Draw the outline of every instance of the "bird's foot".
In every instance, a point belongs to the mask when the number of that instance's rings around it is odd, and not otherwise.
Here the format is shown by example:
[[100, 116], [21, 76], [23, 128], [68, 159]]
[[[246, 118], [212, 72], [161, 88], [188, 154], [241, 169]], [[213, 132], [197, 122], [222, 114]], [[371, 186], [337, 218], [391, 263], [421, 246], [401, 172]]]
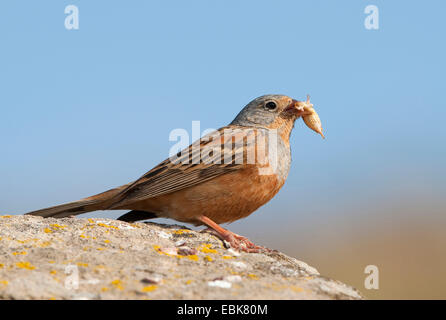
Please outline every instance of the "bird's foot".
[[251, 253], [272, 252], [275, 251], [261, 246], [256, 245], [245, 237], [232, 232], [226, 229], [224, 233], [220, 233], [210, 228], [208, 228], [203, 230], [203, 232], [206, 232], [216, 236], [222, 240], [232, 248], [236, 250]]

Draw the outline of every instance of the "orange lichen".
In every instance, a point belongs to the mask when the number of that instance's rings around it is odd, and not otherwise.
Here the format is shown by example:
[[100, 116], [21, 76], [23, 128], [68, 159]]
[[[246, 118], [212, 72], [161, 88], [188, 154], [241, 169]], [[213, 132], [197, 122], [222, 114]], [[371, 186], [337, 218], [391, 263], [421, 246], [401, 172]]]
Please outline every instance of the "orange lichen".
[[11, 253], [15, 256], [20, 255], [25, 255], [28, 253], [26, 251], [23, 251], [19, 252], [15, 252]]
[[177, 230], [176, 230], [172, 232], [173, 234], [182, 235], [182, 234], [191, 232], [190, 230], [184, 229], [179, 229]]
[[35, 268], [36, 267], [31, 264], [32, 263], [26, 262], [17, 262], [16, 265], [18, 268], [21, 268], [29, 270], [34, 270]]
[[52, 224], [50, 226], [55, 229], [63, 229], [67, 227], [66, 225]]
[[296, 292], [303, 292], [304, 290], [303, 288], [296, 286], [291, 286], [290, 289]]
[[164, 252], [160, 246], [156, 245], [153, 246], [154, 250], [160, 254], [165, 255], [170, 257], [183, 258], [187, 258], [194, 261], [198, 261], [199, 259], [200, 258], [196, 255], [182, 255], [167, 253], [169, 252]]
[[51, 269], [50, 274], [53, 275], [57, 274], [57, 271], [56, 270], [52, 270]]
[[205, 244], [200, 248], [199, 249], [200, 251], [204, 253], [208, 253], [217, 254], [218, 252], [217, 250], [209, 248], [213, 245], [211, 244]]
[[49, 241], [43, 241], [39, 246], [43, 248], [50, 246], [51, 242]]
[[291, 290], [299, 293], [304, 291], [306, 290], [298, 286], [292, 285], [286, 285], [274, 283], [271, 284], [267, 285], [267, 287], [275, 291]]
[[157, 289], [157, 286], [155, 285], [151, 285], [149, 286], [144, 287], [140, 290], [143, 292], [149, 292], [153, 291]]
[[102, 265], [98, 265], [94, 267], [94, 271], [96, 272], [100, 272], [102, 270], [108, 270], [108, 268], [106, 266]]
[[114, 288], [119, 290], [123, 290], [123, 284], [121, 280], [117, 279], [115, 281], [114, 279], [111, 283], [111, 284]]
[[158, 245], [153, 245], [154, 250], [158, 253], [161, 254], [169, 256], [173, 256], [167, 253], [162, 251], [160, 246]]
[[116, 229], [120, 229], [117, 227], [112, 225], [108, 225], [104, 223], [97, 223], [97, 225], [102, 227]]
[[44, 231], [46, 233], [52, 233], [52, 230], [48, 228], [45, 228]]

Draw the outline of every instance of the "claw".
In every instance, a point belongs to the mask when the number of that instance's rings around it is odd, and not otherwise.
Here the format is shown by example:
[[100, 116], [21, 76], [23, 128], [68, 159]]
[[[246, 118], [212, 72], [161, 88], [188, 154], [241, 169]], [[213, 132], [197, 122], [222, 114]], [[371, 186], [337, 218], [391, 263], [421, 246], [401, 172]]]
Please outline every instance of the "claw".
[[216, 236], [220, 239], [225, 243], [226, 242], [234, 249], [250, 253], [268, 252], [272, 252], [273, 250], [256, 245], [250, 241], [245, 237], [236, 234], [228, 230], [221, 227], [210, 219], [205, 216], [202, 216], [198, 219], [203, 223], [209, 227], [201, 232], [209, 232], [210, 233]]
[[251, 253], [270, 252], [275, 251], [261, 246], [256, 245], [247, 238], [234, 233], [229, 231], [223, 235], [214, 230], [210, 228], [207, 228], [200, 232], [206, 232], [218, 237], [220, 239], [226, 244], [227, 244], [232, 248], [236, 250]]

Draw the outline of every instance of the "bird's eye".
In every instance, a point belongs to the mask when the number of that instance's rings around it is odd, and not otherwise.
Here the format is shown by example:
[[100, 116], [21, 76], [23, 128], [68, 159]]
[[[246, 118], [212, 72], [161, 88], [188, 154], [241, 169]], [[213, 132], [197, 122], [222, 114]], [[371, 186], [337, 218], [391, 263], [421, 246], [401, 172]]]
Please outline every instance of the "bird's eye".
[[265, 106], [266, 109], [271, 111], [276, 109], [277, 107], [276, 103], [272, 101], [270, 101], [266, 103]]

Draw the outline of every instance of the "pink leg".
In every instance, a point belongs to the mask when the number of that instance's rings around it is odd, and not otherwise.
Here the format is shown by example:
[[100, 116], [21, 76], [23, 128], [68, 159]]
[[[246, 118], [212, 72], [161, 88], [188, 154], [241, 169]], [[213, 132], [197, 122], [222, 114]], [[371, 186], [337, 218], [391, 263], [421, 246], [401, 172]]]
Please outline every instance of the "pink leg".
[[208, 226], [212, 233], [221, 239], [228, 242], [232, 248], [237, 249], [235, 250], [240, 250], [251, 253], [256, 253], [264, 251], [271, 251], [271, 250], [254, 244], [245, 237], [241, 236], [223, 228], [210, 219], [204, 216], [197, 218], [204, 224]]

